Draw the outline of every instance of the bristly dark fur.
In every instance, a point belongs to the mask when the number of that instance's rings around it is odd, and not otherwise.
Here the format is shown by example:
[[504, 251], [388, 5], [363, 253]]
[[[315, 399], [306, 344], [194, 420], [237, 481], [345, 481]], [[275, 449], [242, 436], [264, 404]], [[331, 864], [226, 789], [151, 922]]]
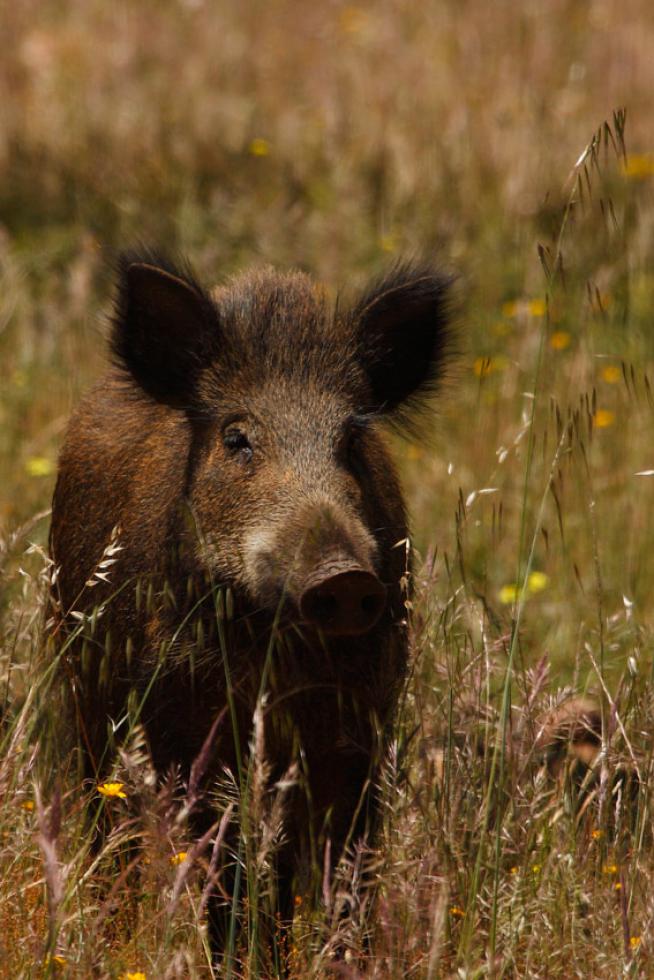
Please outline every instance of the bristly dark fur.
[[210, 297], [202, 283], [198, 279], [189, 259], [183, 255], [173, 255], [152, 245], [139, 243], [116, 254], [111, 264], [116, 278], [119, 282], [130, 265], [140, 263], [148, 264], [183, 280], [193, 287], [200, 294], [204, 294], [208, 302], [212, 302]]
[[[188, 407], [188, 393], [193, 391], [194, 377], [218, 344], [219, 331], [218, 312], [212, 298], [197, 279], [189, 263], [184, 258], [176, 261], [169, 256], [150, 247], [144, 246], [120, 253], [114, 264], [117, 284], [109, 340], [110, 357], [114, 365], [135, 379], [145, 392], [158, 401]], [[146, 296], [135, 299], [130, 290], [129, 269], [136, 265], [146, 265], [168, 274], [188, 289], [188, 315], [182, 321], [176, 318], [171, 336], [167, 337], [165, 318], [161, 317], [161, 307], [155, 312], [162, 321], [155, 333], [159, 344], [152, 344], [153, 324], [147, 322], [151, 315]]]
[[[212, 362], [217, 383], [224, 372], [245, 371], [252, 383], [261, 383], [272, 374], [330, 377], [332, 385], [347, 385], [351, 367], [367, 377], [369, 391], [357, 406], [357, 415], [386, 422], [403, 435], [418, 439], [426, 425], [428, 397], [436, 391], [456, 350], [455, 332], [451, 324], [451, 276], [424, 260], [399, 261], [371, 285], [349, 313], [337, 309], [328, 314], [323, 297], [309, 278], [301, 273], [279, 273], [272, 269], [249, 272], [230, 281], [215, 301], [195, 276], [187, 260], [176, 261], [152, 248], [143, 247], [121, 254], [116, 264], [118, 283], [110, 345], [114, 363], [136, 381], [138, 387], [159, 402], [200, 413], [206, 410], [199, 400], [198, 374]], [[130, 286], [130, 268], [136, 264], [150, 266], [174, 278], [149, 279], [147, 273]], [[341, 345], [340, 359], [334, 359], [334, 345]]]
[[371, 285], [352, 311], [351, 316], [359, 335], [359, 351], [372, 385], [373, 403], [368, 409], [371, 413], [380, 415], [403, 436], [418, 437], [423, 427], [429, 396], [436, 392], [443, 380], [447, 366], [457, 354], [456, 331], [452, 324], [452, 286], [456, 278], [425, 260], [400, 260]]

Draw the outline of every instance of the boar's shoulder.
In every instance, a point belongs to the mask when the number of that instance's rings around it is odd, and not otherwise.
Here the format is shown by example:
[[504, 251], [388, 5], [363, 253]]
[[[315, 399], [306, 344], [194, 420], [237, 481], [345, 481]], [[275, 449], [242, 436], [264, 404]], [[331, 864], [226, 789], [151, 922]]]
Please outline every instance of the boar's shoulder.
[[64, 606], [77, 596], [100, 559], [115, 527], [120, 526], [121, 563], [127, 563], [132, 574], [148, 572], [157, 566], [170, 535], [171, 523], [184, 493], [190, 442], [190, 426], [183, 413], [141, 397], [121, 379], [108, 375], [97, 384], [80, 404], [70, 422], [60, 460], [55, 496], [51, 543], [55, 562], [63, 566], [60, 584]]

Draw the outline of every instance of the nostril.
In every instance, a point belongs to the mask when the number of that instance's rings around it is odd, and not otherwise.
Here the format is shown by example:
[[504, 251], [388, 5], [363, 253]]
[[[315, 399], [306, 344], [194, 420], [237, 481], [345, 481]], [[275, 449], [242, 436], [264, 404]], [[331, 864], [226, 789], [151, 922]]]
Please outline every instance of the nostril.
[[376, 617], [381, 611], [384, 604], [385, 596], [376, 593], [363, 596], [361, 600], [361, 610], [367, 615]]
[[306, 596], [303, 605], [304, 616], [311, 621], [318, 623], [328, 623], [336, 615], [338, 604], [336, 596], [329, 592], [323, 592], [319, 590], [312, 590], [310, 594]]

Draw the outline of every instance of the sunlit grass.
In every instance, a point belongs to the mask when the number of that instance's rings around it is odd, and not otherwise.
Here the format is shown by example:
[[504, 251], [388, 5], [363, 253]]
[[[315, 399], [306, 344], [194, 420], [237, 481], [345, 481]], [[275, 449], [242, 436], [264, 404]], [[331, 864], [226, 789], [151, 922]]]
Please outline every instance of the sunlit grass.
[[[81, 786], [74, 764], [58, 763], [45, 710], [54, 699], [51, 656], [42, 639], [51, 569], [43, 555], [57, 454], [69, 410], [102, 367], [111, 249], [141, 236], [189, 253], [204, 277], [217, 279], [250, 262], [308, 266], [331, 292], [350, 288], [399, 254], [441, 251], [460, 272], [462, 349], [424, 445], [395, 444], [413, 517], [414, 578], [412, 667], [381, 779], [382, 831], [372, 850], [350, 852], [317, 909], [300, 894], [287, 958], [291, 977], [323, 977], [333, 967], [346, 977], [549, 976], [649, 976], [652, 972], [654, 844], [651, 833], [654, 716], [652, 638], [654, 460], [651, 325], [654, 318], [654, 221], [650, 103], [654, 22], [647, 4], [637, 3], [638, 18], [617, 19], [607, 3], [552, 8], [443, 4], [433, 7], [276, 4], [256, 7], [148, 2], [129, 10], [76, 1], [4, 10], [0, 97], [0, 636], [1, 753], [0, 973], [15, 977], [209, 977], [206, 905], [227, 824], [242, 827], [243, 887], [248, 896], [232, 976], [269, 976], [256, 946], [282, 798], [266, 811], [252, 781], [226, 777], [216, 787], [218, 825], [206, 842], [194, 840], [183, 817], [185, 786], [155, 782], [141, 731], [136, 727], [106, 782]], [[578, 728], [565, 715], [571, 693], [593, 701], [602, 734]], [[587, 142], [612, 105], [629, 108], [626, 156], [614, 117]], [[93, 831], [100, 821], [109, 828], [99, 848]]]

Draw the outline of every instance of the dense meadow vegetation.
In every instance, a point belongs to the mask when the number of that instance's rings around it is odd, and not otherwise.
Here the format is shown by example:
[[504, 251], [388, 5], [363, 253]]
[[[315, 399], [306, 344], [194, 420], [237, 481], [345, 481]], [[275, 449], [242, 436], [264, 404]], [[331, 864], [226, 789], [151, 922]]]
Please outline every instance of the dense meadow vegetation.
[[[47, 559], [48, 512], [62, 435], [72, 405], [101, 370], [114, 251], [139, 239], [187, 254], [203, 278], [218, 281], [251, 262], [307, 268], [333, 293], [352, 291], [401, 254], [437, 255], [457, 272], [462, 349], [422, 442], [392, 440], [411, 508], [415, 570], [412, 610], [412, 664], [381, 786], [384, 827], [374, 850], [350, 853], [316, 912], [299, 897], [287, 967], [291, 977], [606, 977], [654, 975], [653, 833], [654, 723], [654, 149], [652, 122], [654, 10], [646, 0], [553, 0], [549, 4], [386, 0], [377, 4], [165, 0], [108, 4], [101, 0], [22, 0], [0, 12], [0, 692], [0, 977], [211, 977], [204, 922], [211, 849], [194, 850], [171, 799], [184, 788], [156, 785], [138, 731], [117, 762], [114, 788], [80, 785], [65, 768], [55, 772], [46, 711], [53, 675], [43, 639], [50, 568]], [[272, 976], [255, 947], [258, 905], [265, 906], [275, 803], [227, 779], [217, 788], [225, 820], [242, 821], [246, 912], [237, 952], [215, 976]], [[603, 734], [581, 762], [565, 740], [545, 758], [552, 711], [574, 694], [595, 700]], [[89, 825], [108, 812], [113, 830], [100, 854], [91, 850]], [[589, 747], [572, 724], [566, 733]]]

